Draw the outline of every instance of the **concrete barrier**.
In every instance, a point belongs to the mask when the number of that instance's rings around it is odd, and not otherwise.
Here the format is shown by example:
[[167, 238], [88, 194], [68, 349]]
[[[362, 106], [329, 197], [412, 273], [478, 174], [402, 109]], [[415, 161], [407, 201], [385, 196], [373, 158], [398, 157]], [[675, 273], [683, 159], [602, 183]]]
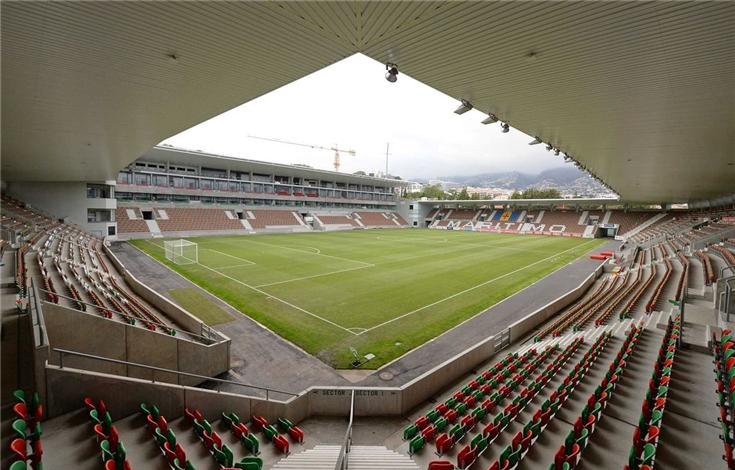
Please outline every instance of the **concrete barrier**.
[[603, 263], [576, 288], [562, 295], [553, 301], [544, 306], [514, 323], [509, 326], [510, 334], [510, 344], [515, 343], [522, 339], [527, 333], [560, 311], [573, 303], [582, 296], [587, 289], [593, 284], [603, 271]]
[[[211, 377], [218, 375], [229, 370], [229, 340], [207, 345], [180, 337], [176, 337], [120, 322], [115, 321], [48, 302], [41, 302], [42, 316], [45, 322], [49, 340], [53, 348], [64, 349], [117, 360], [137, 363]], [[174, 374], [88, 358], [66, 355], [65, 364], [72, 367], [105, 373], [175, 383], [195, 384], [201, 381], [193, 378], [179, 377]], [[60, 364], [60, 359], [58, 353], [50, 352], [51, 363]]]

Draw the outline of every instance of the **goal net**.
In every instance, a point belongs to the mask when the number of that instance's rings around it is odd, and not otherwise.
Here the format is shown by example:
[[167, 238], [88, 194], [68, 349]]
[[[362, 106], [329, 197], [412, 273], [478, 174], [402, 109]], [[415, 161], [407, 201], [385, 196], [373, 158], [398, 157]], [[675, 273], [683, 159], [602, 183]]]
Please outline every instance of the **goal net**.
[[180, 239], [178, 240], [170, 240], [164, 242], [165, 252], [166, 259], [167, 259], [176, 264], [182, 265], [187, 264], [194, 264], [198, 263], [198, 244], [184, 239]]

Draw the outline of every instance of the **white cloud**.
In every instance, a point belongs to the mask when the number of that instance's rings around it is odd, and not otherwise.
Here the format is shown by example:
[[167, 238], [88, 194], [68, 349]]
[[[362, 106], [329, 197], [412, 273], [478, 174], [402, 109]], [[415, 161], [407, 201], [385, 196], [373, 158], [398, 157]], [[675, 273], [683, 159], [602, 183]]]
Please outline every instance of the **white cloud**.
[[341, 172], [376, 171], [384, 169], [386, 143], [390, 141], [389, 173], [407, 177], [425, 178], [452, 175], [469, 175], [492, 171], [520, 171], [533, 173], [562, 165], [561, 159], [544, 150], [542, 145], [528, 146], [531, 137], [513, 129], [508, 134], [502, 134], [498, 124], [482, 125], [485, 114], [472, 110], [460, 116], [453, 113], [459, 102], [403, 74], [396, 83], [389, 83], [383, 78], [385, 66], [361, 54], [357, 54], [200, 124], [163, 142], [172, 145], [227, 155], [289, 164], [300, 163], [323, 169], [332, 169], [333, 152], [251, 139], [248, 134], [328, 147], [335, 145], [357, 151], [356, 157], [343, 154]]

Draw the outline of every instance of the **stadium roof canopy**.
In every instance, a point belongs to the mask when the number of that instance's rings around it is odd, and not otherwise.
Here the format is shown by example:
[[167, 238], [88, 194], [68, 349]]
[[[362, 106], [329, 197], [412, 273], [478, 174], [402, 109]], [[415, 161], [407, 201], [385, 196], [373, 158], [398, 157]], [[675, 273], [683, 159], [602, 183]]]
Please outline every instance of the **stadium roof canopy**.
[[[5, 180], [104, 180], [166, 138], [359, 51], [379, 61], [396, 63], [401, 71], [455, 98], [469, 100], [477, 110], [494, 114], [519, 129], [569, 153], [629, 201], [680, 202], [717, 198], [735, 192], [735, 3], [731, 2], [649, 2], [200, 2], [2, 2], [2, 172]], [[376, 70], [376, 79], [382, 80], [383, 70]]]

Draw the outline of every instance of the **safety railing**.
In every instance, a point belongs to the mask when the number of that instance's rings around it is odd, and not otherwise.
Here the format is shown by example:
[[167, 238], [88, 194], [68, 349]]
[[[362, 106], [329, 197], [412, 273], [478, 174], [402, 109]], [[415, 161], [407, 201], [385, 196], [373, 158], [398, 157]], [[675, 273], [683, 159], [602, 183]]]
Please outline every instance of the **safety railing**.
[[[298, 394], [282, 390], [254, 385], [241, 382], [223, 379], [176, 370], [127, 361], [109, 358], [101, 356], [58, 348], [52, 348], [52, 352], [59, 354], [58, 365], [59, 369], [64, 369], [64, 359], [68, 356], [96, 360], [103, 362], [128, 366], [148, 370], [152, 372], [151, 382], [156, 383], [155, 372], [170, 374], [175, 374], [177, 378], [177, 384], [181, 384], [181, 377], [194, 378], [201, 381], [201, 383], [212, 382], [216, 384], [215, 389], [219, 394], [223, 384], [232, 385], [265, 392], [265, 397], [266, 401], [270, 400], [273, 393], [290, 397], [298, 396]], [[162, 380], [158, 381], [162, 383], [170, 383]]]
[[352, 430], [354, 414], [355, 398], [355, 391], [354, 388], [351, 392], [350, 408], [348, 424], [340, 449], [335, 467], [335, 470], [346, 470], [348, 467], [348, 457], [352, 442]]

